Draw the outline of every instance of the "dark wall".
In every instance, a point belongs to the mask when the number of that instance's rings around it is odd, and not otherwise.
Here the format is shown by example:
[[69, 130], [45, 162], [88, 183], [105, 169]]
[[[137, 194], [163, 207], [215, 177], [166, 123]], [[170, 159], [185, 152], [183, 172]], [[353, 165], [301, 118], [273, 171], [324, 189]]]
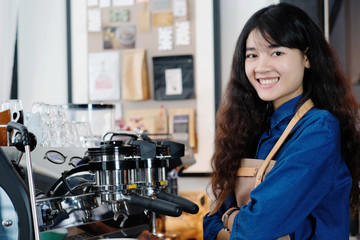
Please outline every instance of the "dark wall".
[[311, 17], [314, 22], [318, 24], [318, 25], [323, 31], [324, 27], [324, 1], [322, 0], [282, 0], [279, 2], [283, 2], [291, 4], [296, 6], [302, 9]]

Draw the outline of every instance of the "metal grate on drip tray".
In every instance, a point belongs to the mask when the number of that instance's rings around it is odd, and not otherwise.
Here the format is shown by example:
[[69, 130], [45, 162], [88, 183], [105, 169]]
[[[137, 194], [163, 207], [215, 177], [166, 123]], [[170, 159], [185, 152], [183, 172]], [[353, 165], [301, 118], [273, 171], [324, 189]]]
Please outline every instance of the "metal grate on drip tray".
[[86, 233], [83, 233], [71, 236], [66, 237], [65, 240], [78, 240], [87, 239], [95, 236], [89, 233], [85, 232]]

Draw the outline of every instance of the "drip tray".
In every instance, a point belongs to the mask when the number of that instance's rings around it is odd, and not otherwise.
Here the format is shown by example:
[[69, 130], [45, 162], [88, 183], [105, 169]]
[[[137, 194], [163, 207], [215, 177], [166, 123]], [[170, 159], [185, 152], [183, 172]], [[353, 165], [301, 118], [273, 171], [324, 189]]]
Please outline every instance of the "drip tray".
[[77, 235], [66, 237], [65, 240], [77, 240], [88, 239], [92, 239], [90, 238], [94, 237], [94, 235], [87, 233], [82, 233]]
[[126, 228], [116, 231], [96, 236], [91, 233], [85, 231], [76, 227], [72, 227], [68, 229], [69, 233], [65, 240], [80, 240], [84, 239], [91, 240], [105, 239], [118, 238], [135, 238], [140, 235], [142, 231], [147, 230], [149, 230], [149, 225], [145, 224], [140, 225]]

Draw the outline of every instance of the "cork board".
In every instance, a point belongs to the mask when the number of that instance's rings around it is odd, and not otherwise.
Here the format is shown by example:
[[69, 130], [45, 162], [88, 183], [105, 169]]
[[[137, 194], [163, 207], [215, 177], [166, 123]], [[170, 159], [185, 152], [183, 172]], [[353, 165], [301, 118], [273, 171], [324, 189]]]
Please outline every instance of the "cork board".
[[[89, 22], [94, 14], [100, 14], [101, 26], [95, 26], [101, 31], [94, 31], [88, 27], [88, 53], [94, 53], [112, 51], [118, 51], [120, 55], [120, 72], [123, 65], [123, 52], [128, 49], [135, 48], [145, 48], [146, 54], [150, 93], [150, 100], [147, 100], [148, 104], [155, 106], [160, 104], [153, 100], [154, 92], [153, 65], [152, 61], [153, 57], [165, 56], [192, 55], [196, 63], [195, 48], [195, 28], [194, 19], [195, 7], [194, 0], [185, 0], [186, 4], [186, 16], [176, 16], [180, 13], [173, 10], [175, 6], [179, 1], [173, 0], [145, 1], [133, 0], [134, 5], [122, 6], [114, 6], [122, 0], [108, 1], [109, 5], [103, 8], [101, 2], [90, 5], [88, 1], [88, 26], [91, 27]], [[164, 35], [169, 27], [172, 32], [172, 46], [164, 44], [159, 46], [161, 31], [165, 31]], [[123, 110], [137, 108], [138, 103], [123, 101], [120, 96], [119, 102], [121, 102]], [[181, 40], [177, 40], [177, 34], [184, 26], [188, 31], [189, 39]], [[170, 101], [160, 103], [162, 106], [170, 104], [170, 107], [177, 107], [180, 103], [172, 103]], [[112, 37], [118, 38], [118, 41], [114, 41], [108, 40]], [[189, 105], [195, 105], [193, 100]], [[133, 2], [124, 0], [123, 2]], [[158, 7], [160, 3], [163, 7]], [[138, 107], [144, 107], [143, 105]]]

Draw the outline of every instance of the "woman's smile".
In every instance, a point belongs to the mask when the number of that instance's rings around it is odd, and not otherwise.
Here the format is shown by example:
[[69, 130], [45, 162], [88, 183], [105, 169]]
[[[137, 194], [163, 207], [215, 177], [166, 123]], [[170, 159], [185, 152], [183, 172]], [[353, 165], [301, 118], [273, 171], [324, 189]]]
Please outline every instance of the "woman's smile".
[[259, 78], [257, 79], [261, 86], [271, 86], [275, 84], [279, 81], [279, 78], [278, 77], [274, 77], [272, 78]]

